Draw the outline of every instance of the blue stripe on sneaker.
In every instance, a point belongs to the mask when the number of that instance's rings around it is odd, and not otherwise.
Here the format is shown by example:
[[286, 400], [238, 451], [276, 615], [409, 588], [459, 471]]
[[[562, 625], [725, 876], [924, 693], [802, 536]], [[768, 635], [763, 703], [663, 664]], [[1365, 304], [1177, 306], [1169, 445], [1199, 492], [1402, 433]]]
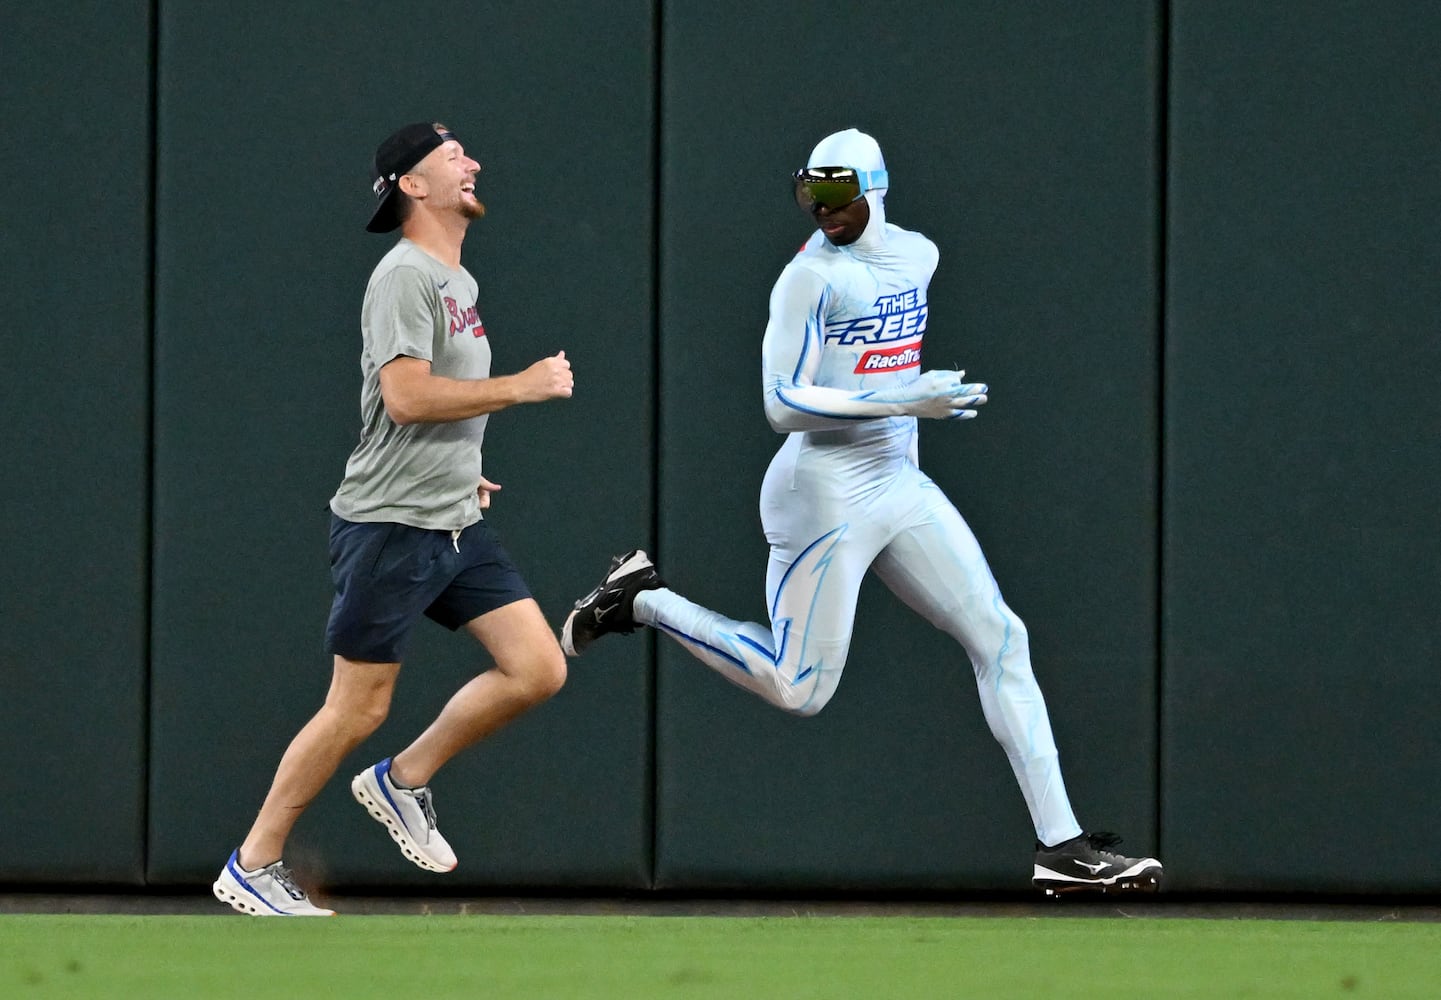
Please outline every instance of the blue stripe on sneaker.
[[238, 848], [232, 854], [227, 864], [227, 868], [233, 876], [245, 890], [254, 896], [270, 909], [277, 913], [284, 913], [280, 909], [272, 904], [251, 886], [238, 863]]
[[408, 833], [414, 836], [394, 800], [388, 791], [386, 778], [390, 772], [391, 758], [387, 758], [374, 766], [373, 770], [377, 779], [377, 784], [382, 794], [390, 805], [392, 811]]

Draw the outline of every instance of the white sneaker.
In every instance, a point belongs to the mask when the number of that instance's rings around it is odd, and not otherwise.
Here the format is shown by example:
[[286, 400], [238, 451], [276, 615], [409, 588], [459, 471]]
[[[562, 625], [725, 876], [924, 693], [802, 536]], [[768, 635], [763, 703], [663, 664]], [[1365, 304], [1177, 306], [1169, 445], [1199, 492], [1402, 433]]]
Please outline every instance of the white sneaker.
[[258, 916], [334, 916], [334, 911], [314, 906], [295, 882], [289, 871], [280, 860], [254, 871], [245, 871], [238, 862], [238, 849], [233, 852], [213, 886], [213, 892], [216, 898], [242, 913]]
[[406, 857], [421, 868], [436, 872], [449, 872], [457, 866], [457, 857], [436, 827], [436, 816], [428, 787], [408, 789], [398, 787], [390, 777], [391, 759], [387, 758], [355, 776], [351, 784], [352, 795], [374, 818], [385, 826]]

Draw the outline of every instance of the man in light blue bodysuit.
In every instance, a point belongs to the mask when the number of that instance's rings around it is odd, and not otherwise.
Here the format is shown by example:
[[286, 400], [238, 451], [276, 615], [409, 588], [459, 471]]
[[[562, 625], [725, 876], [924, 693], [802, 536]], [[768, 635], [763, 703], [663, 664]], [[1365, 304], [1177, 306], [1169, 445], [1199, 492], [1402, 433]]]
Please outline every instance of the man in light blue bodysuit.
[[977, 542], [959, 512], [917, 464], [917, 419], [974, 419], [988, 386], [965, 382], [961, 371], [919, 370], [927, 317], [927, 287], [940, 257], [934, 242], [885, 221], [886, 168], [877, 142], [850, 128], [824, 138], [795, 177], [797, 201], [814, 216], [819, 229], [782, 272], [771, 293], [769, 321], [762, 344], [764, 407], [772, 428], [786, 436], [763, 481], [759, 511], [771, 552], [767, 575], [768, 625], [737, 622], [695, 604], [664, 586], [644, 551], [618, 556], [601, 584], [578, 602], [563, 628], [562, 647], [574, 657], [601, 635], [647, 625], [664, 632], [729, 681], [796, 715], [815, 715], [833, 696], [846, 661], [861, 581], [870, 568], [901, 600], [961, 644], [974, 668], [986, 721], [1007, 754], [1037, 831], [1035, 885], [1048, 890], [1155, 890], [1162, 867], [1154, 858], [1130, 859], [1105, 850], [1119, 838], [1082, 832], [1068, 801], [1043, 697], [1031, 669], [1026, 628], [1004, 601]]

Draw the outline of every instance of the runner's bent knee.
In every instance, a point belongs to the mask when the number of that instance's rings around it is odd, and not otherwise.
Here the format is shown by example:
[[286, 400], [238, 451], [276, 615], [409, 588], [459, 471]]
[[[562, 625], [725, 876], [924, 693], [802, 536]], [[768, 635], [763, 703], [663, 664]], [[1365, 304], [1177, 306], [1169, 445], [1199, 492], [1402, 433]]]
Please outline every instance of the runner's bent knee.
[[340, 716], [350, 727], [368, 734], [380, 726], [387, 718], [400, 665], [396, 663], [363, 663], [337, 656], [331, 685], [324, 704]]
[[538, 650], [521, 665], [507, 670], [507, 674], [516, 682], [528, 702], [537, 703], [546, 700], [559, 692], [567, 679], [567, 665], [563, 654], [557, 646], [555, 649]]

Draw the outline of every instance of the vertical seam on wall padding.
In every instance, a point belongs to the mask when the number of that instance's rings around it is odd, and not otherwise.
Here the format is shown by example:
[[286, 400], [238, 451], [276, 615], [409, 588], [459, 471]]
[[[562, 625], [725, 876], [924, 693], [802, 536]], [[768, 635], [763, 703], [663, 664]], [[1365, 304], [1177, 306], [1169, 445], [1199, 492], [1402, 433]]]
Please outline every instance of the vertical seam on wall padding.
[[[662, 154], [663, 46], [663, 2], [655, 0], [652, 11], [652, 43], [653, 47], [651, 185], [652, 194], [651, 249], [651, 321], [653, 386], [651, 422], [651, 552], [658, 552], [661, 524], [661, 395], [662, 391], [660, 326], [661, 300]], [[650, 835], [646, 877], [648, 890], [655, 890], [658, 852], [658, 802], [659, 796], [658, 741], [659, 638], [654, 629], [647, 629], [650, 676], [647, 710], [649, 736], [648, 755], [649, 793], [647, 816]]]
[[147, 487], [143, 503], [143, 530], [144, 573], [141, 652], [143, 668], [142, 684], [141, 763], [141, 884], [148, 884], [150, 871], [152, 699], [153, 656], [155, 469], [156, 330], [158, 142], [159, 68], [159, 0], [151, 0], [148, 6], [147, 113], [147, 201], [145, 207], [146, 281], [144, 306], [146, 319], [146, 426], [143, 461], [147, 476]]
[[1155, 724], [1156, 766], [1154, 778], [1155, 848], [1162, 858], [1164, 757], [1165, 611], [1165, 508], [1166, 414], [1165, 410], [1168, 240], [1169, 226], [1168, 186], [1170, 165], [1169, 118], [1171, 55], [1171, 0], [1157, 0], [1156, 131], [1155, 168], [1157, 172], [1156, 247], [1157, 316], [1156, 451], [1155, 679]]

